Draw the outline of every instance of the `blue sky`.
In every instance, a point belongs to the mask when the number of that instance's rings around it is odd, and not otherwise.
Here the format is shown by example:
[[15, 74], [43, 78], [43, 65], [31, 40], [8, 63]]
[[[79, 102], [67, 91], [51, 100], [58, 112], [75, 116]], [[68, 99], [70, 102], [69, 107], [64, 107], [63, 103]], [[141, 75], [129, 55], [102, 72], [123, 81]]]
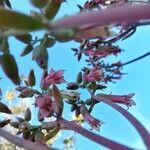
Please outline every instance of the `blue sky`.
[[[141, 61], [125, 66], [123, 70], [127, 74], [119, 81], [115, 84], [109, 84], [107, 91], [109, 93], [118, 94], [122, 94], [135, 93], [134, 100], [137, 105], [128, 110], [139, 119], [145, 126], [150, 132], [150, 120], [149, 122], [150, 114], [149, 108], [150, 104], [149, 96], [150, 74], [150, 61], [149, 56]], [[145, 149], [143, 144], [139, 136], [133, 127], [128, 122], [125, 118], [124, 118], [117, 112], [108, 106], [101, 104], [96, 106], [92, 114], [96, 117], [104, 121], [105, 123], [102, 127], [99, 134], [112, 139], [131, 146], [136, 147], [141, 150]], [[84, 62], [79, 63], [74, 58], [73, 54], [70, 48], [79, 46], [78, 43], [72, 42], [66, 43], [57, 43], [54, 47], [49, 49], [49, 70], [52, 66], [55, 69], [65, 69], [65, 79], [68, 81], [74, 81], [76, 75], [79, 71]], [[125, 62], [149, 51], [149, 45], [150, 41], [149, 37], [150, 31], [150, 27], [140, 27], [134, 35], [128, 39], [124, 41], [117, 43], [121, 48], [125, 50], [122, 54], [117, 57], [117, 60], [122, 60], [122, 62]], [[41, 69], [31, 60], [31, 55], [26, 56], [21, 59], [19, 56], [22, 50], [25, 45], [17, 41], [13, 37], [9, 38], [10, 46], [11, 51], [15, 56], [19, 65], [19, 73], [27, 75], [30, 69], [33, 68], [35, 69], [37, 80], [40, 81], [40, 76], [42, 73]], [[102, 147], [91, 141], [77, 134], [76, 135], [76, 141], [75, 150], [84, 150], [82, 149], [90, 150], [92, 148], [96, 150], [107, 150], [106, 148]], [[76, 4], [82, 4], [86, 1], [76, 0], [70, 1], [68, 0], [68, 3], [64, 3], [57, 18], [64, 16], [66, 14], [72, 14], [78, 11]], [[29, 1], [24, 1], [12, 0], [12, 7], [18, 11], [28, 14], [31, 7]], [[3, 92], [14, 88], [15, 86], [9, 81], [6, 78], [0, 69], [0, 76], [4, 78], [1, 80], [0, 85], [3, 90]], [[34, 35], [37, 34], [42, 37], [42, 32], [35, 32]]]

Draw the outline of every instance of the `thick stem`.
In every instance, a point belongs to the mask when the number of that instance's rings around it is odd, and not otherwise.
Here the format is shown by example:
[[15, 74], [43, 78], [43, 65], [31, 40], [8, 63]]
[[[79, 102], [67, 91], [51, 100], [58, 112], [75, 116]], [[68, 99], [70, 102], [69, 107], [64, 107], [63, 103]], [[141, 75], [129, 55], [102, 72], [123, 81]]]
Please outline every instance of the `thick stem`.
[[148, 150], [149, 148], [150, 150], [150, 135], [149, 133], [143, 125], [131, 114], [126, 110], [120, 106], [104, 98], [95, 96], [92, 96], [91, 98], [97, 101], [103, 102], [104, 103], [112, 107], [119, 112], [133, 125], [140, 135], [144, 142]]
[[96, 134], [92, 132], [87, 130], [80, 126], [75, 124], [75, 123], [68, 121], [62, 118], [60, 118], [59, 117], [58, 122], [61, 124], [72, 130], [73, 130], [78, 133], [93, 141], [106, 147], [110, 149], [117, 150], [133, 150], [133, 149], [122, 144], [120, 144], [116, 142], [106, 138], [102, 136]]
[[106, 25], [112, 23], [116, 23], [125, 21], [126, 22], [133, 22], [139, 20], [150, 19], [150, 5], [140, 5], [130, 6], [126, 5], [124, 6], [116, 7], [98, 11], [93, 11], [86, 13], [81, 13], [73, 16], [67, 17], [64, 18], [56, 21], [51, 24], [50, 25], [50, 30], [53, 29], [53, 30], [58, 29], [66, 28], [75, 27], [83, 25], [91, 24], [100, 25]]
[[47, 147], [46, 145], [42, 144], [34, 143], [30, 141], [25, 140], [22, 138], [17, 137], [11, 134], [4, 130], [5, 129], [0, 128], [0, 136], [6, 139], [16, 145], [25, 149], [30, 150], [58, 150], [56, 149]]

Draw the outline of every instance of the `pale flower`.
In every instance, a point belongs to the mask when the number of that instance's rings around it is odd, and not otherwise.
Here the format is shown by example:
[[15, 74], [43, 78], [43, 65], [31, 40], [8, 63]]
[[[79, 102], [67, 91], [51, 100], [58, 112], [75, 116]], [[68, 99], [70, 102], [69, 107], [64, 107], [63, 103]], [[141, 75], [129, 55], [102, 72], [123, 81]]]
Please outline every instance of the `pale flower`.
[[7, 91], [5, 94], [5, 99], [10, 100], [10, 101], [14, 99], [16, 94], [14, 90], [9, 90], [11, 91]]

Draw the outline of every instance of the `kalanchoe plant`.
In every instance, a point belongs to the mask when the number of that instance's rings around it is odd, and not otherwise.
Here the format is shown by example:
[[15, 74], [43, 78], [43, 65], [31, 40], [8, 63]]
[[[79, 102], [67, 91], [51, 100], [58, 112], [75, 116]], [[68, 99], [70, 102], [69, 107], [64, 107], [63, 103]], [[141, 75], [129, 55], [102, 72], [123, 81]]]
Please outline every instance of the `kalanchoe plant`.
[[[31, 98], [35, 101], [33, 104], [37, 113], [33, 114], [29, 106], [25, 111], [24, 116], [15, 116], [9, 107], [2, 102], [0, 102], [0, 113], [7, 113], [11, 118], [5, 118], [0, 121], [0, 136], [17, 145], [23, 148], [31, 150], [44, 150], [57, 149], [50, 146], [49, 142], [58, 136], [62, 130], [72, 130], [97, 143], [109, 149], [118, 150], [133, 150], [133, 148], [107, 138], [86, 129], [86, 126], [82, 126], [85, 122], [89, 124], [92, 129], [98, 130], [106, 124], [97, 117], [92, 115], [92, 111], [98, 103], [103, 103], [109, 105], [120, 113], [133, 125], [140, 135], [147, 149], [150, 150], [150, 135], [146, 128], [127, 110], [122, 107], [122, 105], [129, 107], [136, 105], [133, 99], [134, 93], [123, 95], [106, 94], [105, 88], [109, 87], [109, 82], [116, 82], [116, 80], [120, 80], [125, 73], [121, 72], [124, 66], [150, 55], [149, 52], [139, 57], [124, 63], [120, 61], [112, 62], [105, 61], [110, 56], [118, 56], [123, 50], [117, 45], [116, 41], [127, 39], [135, 33], [138, 26], [149, 25], [150, 13], [150, 6], [148, 1], [108, 0], [94, 0], [86, 1], [83, 6], [77, 5], [79, 12], [75, 15], [71, 16], [67, 16], [61, 19], [57, 20], [55, 18], [65, 0], [29, 0], [34, 7], [37, 7], [37, 11], [32, 10], [30, 16], [11, 10], [12, 6], [10, 0], [0, 0], [0, 64], [2, 69], [5, 74], [17, 87], [15, 88], [18, 97], [22, 100], [26, 98]], [[68, 42], [72, 40], [78, 42], [79, 46], [71, 49], [78, 61], [85, 58], [85, 63], [72, 82], [65, 79], [64, 70], [59, 70], [49, 69], [49, 48], [53, 48], [56, 42]], [[43, 72], [40, 82], [36, 79], [37, 71], [31, 68], [27, 78], [22, 81], [19, 75], [19, 68], [9, 46], [8, 36], [13, 35], [20, 42], [26, 44], [20, 56], [22, 57], [32, 53], [32, 58]], [[75, 118], [70, 121], [66, 120], [66, 115], [65, 104], [70, 107], [70, 113], [74, 114]], [[16, 137], [2, 128], [6, 126], [11, 126], [17, 130]], [[31, 31], [37, 31], [42, 29], [46, 32], [40, 37], [36, 36], [36, 33], [31, 33]], [[82, 98], [83, 94], [82, 91], [88, 91], [90, 96], [86, 99]], [[74, 139], [72, 137], [64, 140], [64, 144], [67, 144]], [[39, 122], [34, 123], [32, 122], [36, 117]], [[0, 101], [2, 98], [2, 91], [0, 88]], [[116, 29], [116, 33], [111, 31], [111, 29]]]

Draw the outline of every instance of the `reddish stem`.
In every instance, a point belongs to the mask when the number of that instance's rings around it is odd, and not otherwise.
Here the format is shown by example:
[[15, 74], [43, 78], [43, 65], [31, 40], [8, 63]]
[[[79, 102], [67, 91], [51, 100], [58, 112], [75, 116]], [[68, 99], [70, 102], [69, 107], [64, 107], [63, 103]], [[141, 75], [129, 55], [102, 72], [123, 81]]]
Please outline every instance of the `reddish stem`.
[[135, 128], [138, 132], [142, 138], [148, 150], [149, 148], [150, 150], [150, 135], [149, 133], [143, 125], [131, 114], [126, 110], [120, 106], [104, 98], [95, 96], [92, 96], [91, 98], [97, 101], [99, 101], [104, 103], [112, 107], [123, 115]]
[[143, 19], [150, 19], [150, 5], [137, 5], [133, 6], [125, 5], [124, 6], [109, 8], [105, 10], [93, 11], [85, 13], [82, 13], [68, 17], [55, 21], [51, 24], [49, 29], [59, 29], [66, 28], [75, 27], [83, 25], [91, 24], [100, 25], [107, 25], [111, 23], [116, 23], [124, 21], [128, 22], [132, 22]]
[[25, 140], [22, 138], [17, 137], [13, 135], [1, 128], [0, 129], [0, 136], [6, 139], [16, 145], [25, 149], [30, 150], [35, 150], [33, 149], [40, 150], [56, 150], [58, 149], [47, 147], [47, 146], [43, 144], [42, 146], [42, 144], [34, 143], [30, 141]]
[[69, 129], [73, 130], [78, 133], [93, 141], [106, 147], [114, 150], [133, 150], [133, 149], [129, 147], [122, 144], [120, 144], [116, 142], [106, 138], [102, 136], [96, 134], [92, 132], [87, 130], [80, 126], [75, 124], [75, 123], [68, 121], [63, 118], [59, 118], [58, 120], [58, 124], [59, 123], [65, 126]]

